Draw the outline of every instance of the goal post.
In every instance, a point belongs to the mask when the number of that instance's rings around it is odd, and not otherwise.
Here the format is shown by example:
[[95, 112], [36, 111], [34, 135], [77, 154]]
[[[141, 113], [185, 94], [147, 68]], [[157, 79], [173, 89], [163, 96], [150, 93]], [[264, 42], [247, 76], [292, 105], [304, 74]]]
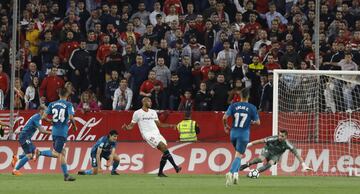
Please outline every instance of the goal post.
[[273, 113], [272, 134], [277, 135], [279, 130], [286, 129], [288, 132], [288, 138], [297, 148], [305, 163], [315, 170], [314, 172], [302, 172], [300, 162], [288, 151], [284, 153], [281, 159], [272, 169], [272, 175], [305, 175], [328, 176], [352, 176], [360, 173], [360, 71], [334, 71], [312, 70], [274, 70], [273, 79]]

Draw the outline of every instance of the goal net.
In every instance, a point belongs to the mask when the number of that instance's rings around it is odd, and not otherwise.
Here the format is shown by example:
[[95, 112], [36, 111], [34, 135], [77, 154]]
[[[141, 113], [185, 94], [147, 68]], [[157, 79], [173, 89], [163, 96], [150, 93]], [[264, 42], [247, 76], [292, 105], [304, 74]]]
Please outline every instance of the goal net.
[[279, 130], [286, 129], [288, 132], [288, 139], [297, 147], [299, 152], [307, 165], [314, 169], [314, 172], [302, 172], [300, 163], [291, 152], [284, 153], [277, 166], [272, 169], [273, 175], [305, 175], [328, 176], [351, 176], [360, 174], [360, 71], [340, 71], [288, 70], [276, 70], [274, 73], [273, 135], [277, 135]]

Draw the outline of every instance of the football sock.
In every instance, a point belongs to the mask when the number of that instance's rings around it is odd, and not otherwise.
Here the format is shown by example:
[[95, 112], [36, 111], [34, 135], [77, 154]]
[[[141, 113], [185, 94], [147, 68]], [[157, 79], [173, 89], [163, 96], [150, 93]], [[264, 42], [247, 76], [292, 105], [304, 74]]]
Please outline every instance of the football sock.
[[259, 168], [258, 169], [259, 173], [260, 173], [270, 168], [271, 166], [271, 164], [267, 163], [266, 164]]
[[168, 150], [166, 150], [163, 155], [164, 156], [166, 157], [173, 166], [174, 168], [178, 168], [178, 167], [175, 162], [171, 154]]
[[29, 159], [28, 157], [22, 157], [22, 158], [19, 162], [15, 169], [18, 170], [24, 166]]
[[49, 157], [53, 157], [52, 151], [50, 150], [43, 150], [45, 151], [40, 151], [40, 155], [43, 156]]
[[89, 170], [86, 170], [83, 172], [87, 175], [92, 175], [93, 173], [92, 169], [87, 169]]
[[61, 164], [61, 168], [65, 177], [69, 176], [68, 175], [68, 173], [67, 164]]
[[159, 174], [162, 174], [163, 173], [163, 169], [166, 164], [167, 160], [167, 157], [164, 155], [163, 155], [160, 161]]
[[19, 158], [20, 159], [21, 159], [26, 156], [26, 154], [22, 154], [18, 156]]
[[239, 157], [235, 157], [235, 158], [232, 163], [230, 170], [231, 173], [235, 173], [239, 171], [240, 166], [241, 162], [241, 158]]
[[114, 161], [113, 164], [112, 172], [115, 172], [119, 164], [119, 161]]
[[261, 162], [263, 161], [259, 158], [254, 158], [253, 160], [249, 162], [249, 166], [250, 166], [254, 164], [256, 164]]

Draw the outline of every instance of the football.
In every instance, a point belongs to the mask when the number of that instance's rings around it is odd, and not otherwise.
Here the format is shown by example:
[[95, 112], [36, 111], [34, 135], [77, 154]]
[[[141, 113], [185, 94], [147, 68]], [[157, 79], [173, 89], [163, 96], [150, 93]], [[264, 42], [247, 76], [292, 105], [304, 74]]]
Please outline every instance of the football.
[[254, 169], [250, 171], [248, 175], [249, 178], [254, 178], [254, 179], [258, 178], [260, 174], [258, 170], [256, 169]]

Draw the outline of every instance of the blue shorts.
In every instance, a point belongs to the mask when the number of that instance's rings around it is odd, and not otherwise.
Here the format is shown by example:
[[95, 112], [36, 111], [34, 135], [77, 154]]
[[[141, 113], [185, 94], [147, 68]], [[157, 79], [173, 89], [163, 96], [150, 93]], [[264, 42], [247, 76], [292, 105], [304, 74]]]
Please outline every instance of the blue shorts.
[[230, 137], [231, 142], [235, 149], [235, 150], [241, 154], [244, 154], [248, 143], [250, 141], [246, 141], [241, 138], [237, 137]]
[[58, 153], [61, 153], [64, 147], [65, 147], [66, 139], [65, 137], [59, 136], [53, 136], [53, 146], [54, 150]]
[[30, 154], [34, 153], [34, 152], [36, 148], [30, 139], [25, 139], [27, 140], [21, 140], [19, 141], [23, 150], [25, 154]]
[[[91, 154], [91, 164], [93, 168], [99, 167], [98, 166], [96, 158], [96, 154]], [[102, 152], [100, 156], [100, 159], [103, 158], [106, 160], [109, 160], [109, 158], [111, 154], [112, 153], [106, 153]]]

